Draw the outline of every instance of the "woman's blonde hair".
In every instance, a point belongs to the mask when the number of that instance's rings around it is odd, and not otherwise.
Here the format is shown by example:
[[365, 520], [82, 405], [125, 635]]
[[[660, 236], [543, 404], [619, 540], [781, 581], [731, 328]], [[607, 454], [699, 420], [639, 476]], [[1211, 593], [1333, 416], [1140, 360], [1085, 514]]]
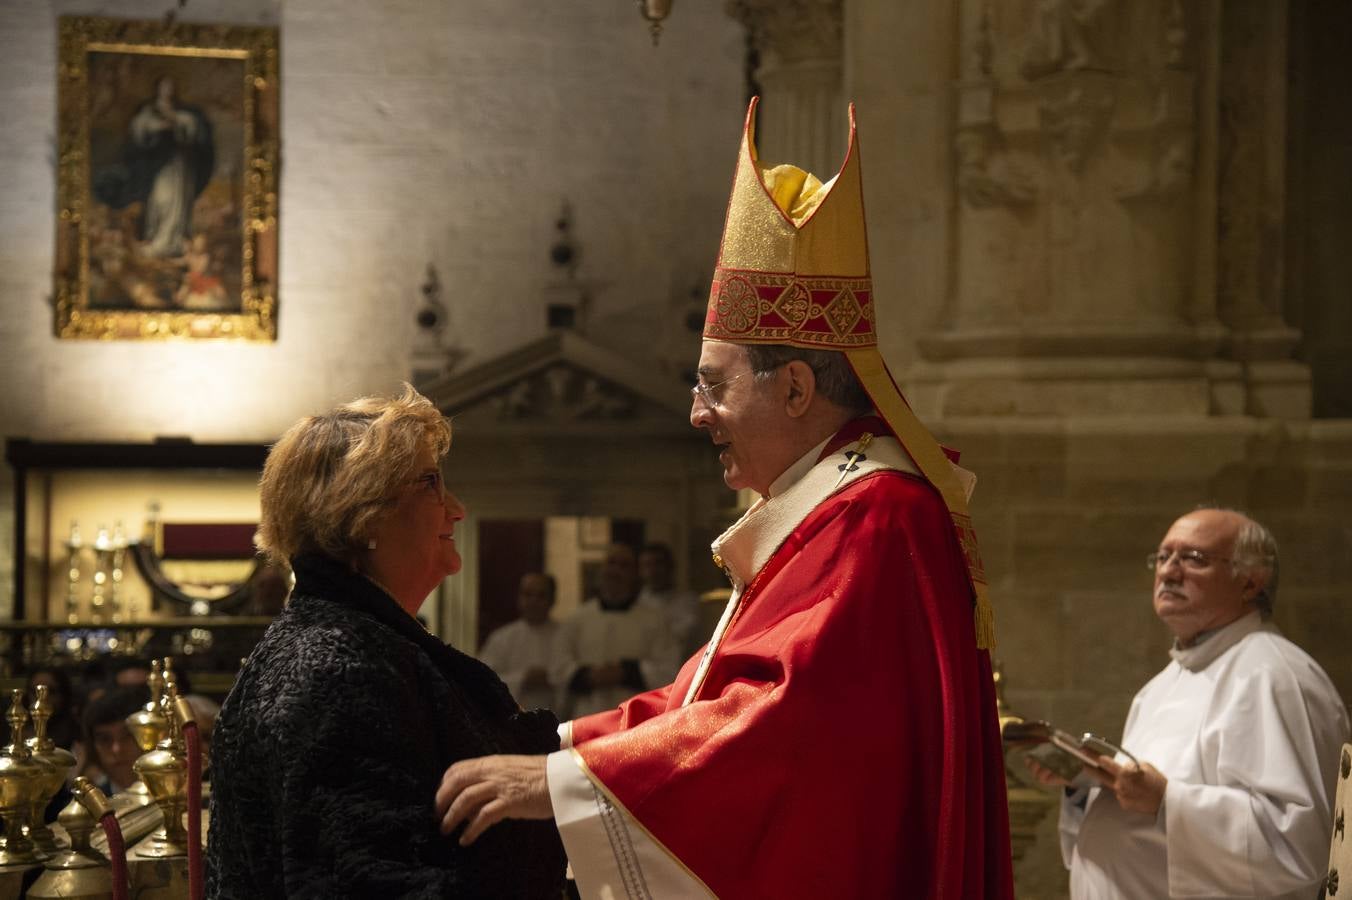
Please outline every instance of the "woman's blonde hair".
[[367, 548], [368, 531], [374, 519], [387, 508], [399, 485], [415, 475], [416, 458], [423, 447], [429, 447], [438, 460], [448, 451], [451, 440], [451, 425], [428, 399], [406, 384], [401, 394], [394, 398], [364, 397], [317, 416], [308, 416], [288, 429], [269, 452], [260, 482], [261, 520], [255, 539], [256, 546], [272, 561], [285, 564], [302, 552], [316, 552], [351, 563]]

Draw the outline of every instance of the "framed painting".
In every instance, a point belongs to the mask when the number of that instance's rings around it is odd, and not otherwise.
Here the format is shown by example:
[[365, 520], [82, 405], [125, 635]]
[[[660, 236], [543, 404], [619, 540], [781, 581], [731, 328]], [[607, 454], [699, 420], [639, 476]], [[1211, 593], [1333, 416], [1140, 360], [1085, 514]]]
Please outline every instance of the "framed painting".
[[276, 339], [279, 120], [278, 32], [272, 28], [67, 17], [60, 19], [55, 326], [57, 337], [77, 339], [233, 339], [268, 341]]

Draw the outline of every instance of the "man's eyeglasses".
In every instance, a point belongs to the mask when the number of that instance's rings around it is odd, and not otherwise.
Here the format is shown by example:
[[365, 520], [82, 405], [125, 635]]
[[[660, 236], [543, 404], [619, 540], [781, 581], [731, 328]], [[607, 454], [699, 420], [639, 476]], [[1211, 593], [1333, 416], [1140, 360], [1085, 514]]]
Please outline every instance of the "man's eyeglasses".
[[752, 370], [748, 370], [713, 384], [698, 382], [691, 389], [692, 397], [711, 405], [717, 402], [717, 391], [734, 381], [747, 375], [752, 374]]
[[1206, 569], [1214, 563], [1223, 562], [1230, 562], [1231, 558], [1209, 556], [1201, 551], [1193, 549], [1181, 549], [1172, 551], [1160, 550], [1147, 554], [1145, 561], [1147, 569], [1155, 571], [1166, 567], [1176, 555], [1181, 567], [1189, 571], [1201, 571]]

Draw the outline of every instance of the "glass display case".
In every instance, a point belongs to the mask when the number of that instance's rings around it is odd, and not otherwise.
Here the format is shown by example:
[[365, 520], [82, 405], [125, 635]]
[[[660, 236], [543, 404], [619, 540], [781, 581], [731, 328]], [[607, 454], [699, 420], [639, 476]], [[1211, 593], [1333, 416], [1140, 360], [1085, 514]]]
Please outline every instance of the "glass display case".
[[174, 656], [191, 663], [195, 681], [229, 679], [286, 597], [285, 577], [256, 558], [250, 541], [258, 519], [258, 479], [267, 448], [257, 444], [199, 444], [178, 440], [139, 444], [45, 443], [9, 438], [5, 454], [14, 476], [14, 583], [12, 620], [0, 625], [0, 655], [5, 675], [17, 676], [37, 665], [83, 662], [103, 655]]

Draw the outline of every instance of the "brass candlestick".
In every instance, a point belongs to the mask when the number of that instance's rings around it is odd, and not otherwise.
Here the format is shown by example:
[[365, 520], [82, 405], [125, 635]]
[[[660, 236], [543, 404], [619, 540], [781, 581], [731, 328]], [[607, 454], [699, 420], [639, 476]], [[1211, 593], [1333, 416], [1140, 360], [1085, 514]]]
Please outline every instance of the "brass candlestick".
[[[90, 845], [90, 835], [98, 823], [79, 799], [74, 799], [58, 814], [58, 821], [70, 836], [70, 847], [57, 853], [45, 865], [46, 869], [25, 895], [32, 900], [56, 900], [60, 898], [79, 898], [83, 900], [103, 900], [112, 896], [112, 878], [108, 860]], [[96, 792], [100, 801], [107, 803], [100, 793], [82, 778], [77, 780], [77, 792], [81, 789]]]
[[65, 544], [67, 551], [67, 580], [66, 603], [67, 619], [68, 623], [73, 625], [78, 623], [80, 618], [79, 613], [78, 589], [80, 577], [80, 556], [83, 543], [77, 521], [72, 521], [68, 538]]
[[[144, 753], [152, 752], [169, 731], [169, 723], [162, 709], [162, 698], [165, 679], [162, 673], [162, 663], [158, 659], [152, 661], [152, 669], [147, 682], [152, 697], [144, 708], [128, 716], [125, 721], [136, 743]], [[124, 791], [135, 796], [143, 803], [148, 804], [153, 800], [144, 781], [139, 779]]]
[[43, 819], [47, 806], [60, 790], [68, 774], [75, 764], [75, 757], [67, 750], [56, 746], [46, 732], [47, 723], [53, 712], [46, 685], [38, 685], [31, 713], [35, 735], [26, 742], [34, 760], [44, 768], [45, 776], [39, 780], [29, 810], [29, 835], [40, 854], [50, 857], [59, 851], [53, 832]]
[[136, 852], [136, 856], [154, 858], [182, 856], [187, 855], [187, 836], [182, 819], [186, 808], [187, 778], [186, 754], [180, 729], [173, 708], [178, 699], [177, 686], [167, 672], [165, 679], [165, 692], [161, 704], [161, 712], [167, 720], [168, 730], [154, 750], [141, 756], [134, 765], [135, 771], [145, 783], [163, 815], [163, 824], [144, 841]]
[[92, 623], [98, 625], [106, 621], [107, 591], [112, 551], [111, 540], [108, 530], [104, 525], [99, 525], [94, 543], [95, 563], [92, 578], [92, 592], [90, 602]]
[[34, 795], [40, 790], [40, 783], [46, 774], [46, 768], [34, 760], [22, 737], [28, 715], [22, 704], [22, 690], [14, 689], [11, 695], [11, 704], [7, 717], [10, 726], [12, 741], [0, 753], [0, 814], [4, 819], [5, 826], [0, 853], [0, 867], [32, 865], [41, 861], [35, 852], [33, 843], [23, 832]]
[[122, 608], [125, 602], [122, 593], [127, 543], [121, 520], [115, 522], [111, 541], [109, 594], [108, 598], [113, 624], [135, 621], [129, 603], [126, 609]]

